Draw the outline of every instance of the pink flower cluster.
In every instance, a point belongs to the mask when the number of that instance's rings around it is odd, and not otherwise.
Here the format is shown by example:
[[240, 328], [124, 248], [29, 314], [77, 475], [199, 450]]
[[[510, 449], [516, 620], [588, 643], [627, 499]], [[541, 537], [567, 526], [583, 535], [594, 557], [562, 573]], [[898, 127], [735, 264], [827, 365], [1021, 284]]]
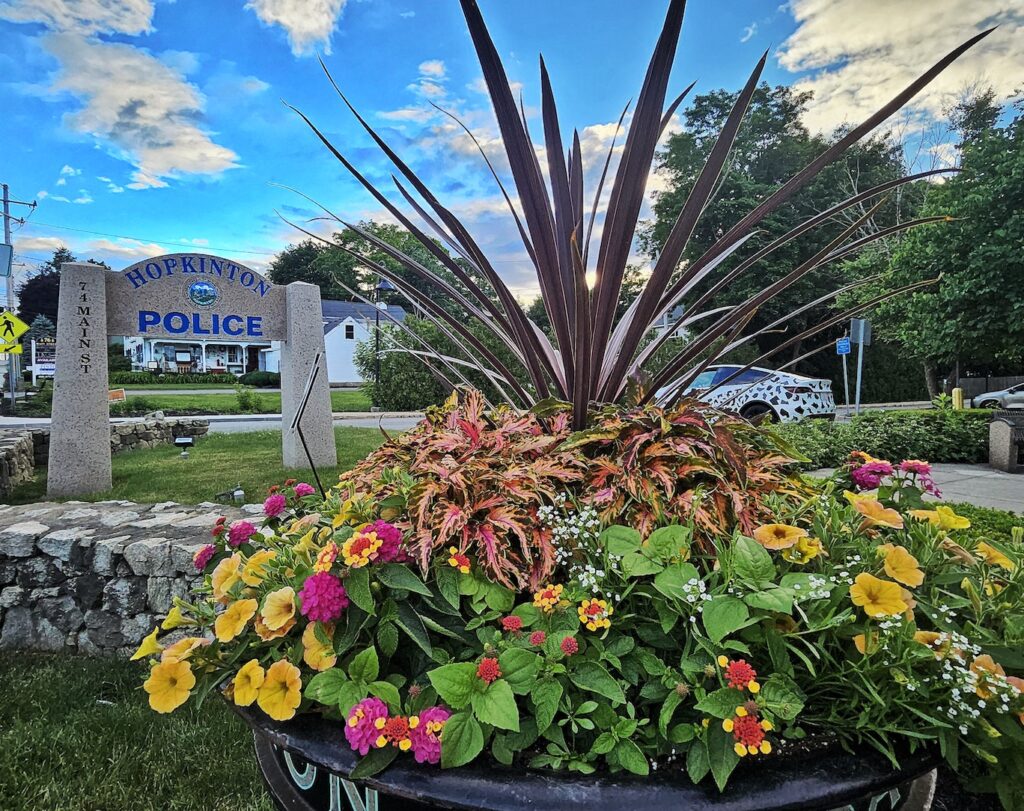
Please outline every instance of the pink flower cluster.
[[294, 485], [294, 493], [297, 498], [313, 495], [316, 491], [312, 485], [304, 482], [300, 482]]
[[440, 735], [451, 714], [446, 708], [436, 706], [425, 709], [417, 716], [389, 719], [387, 704], [377, 698], [371, 697], [357, 703], [349, 712], [345, 728], [345, 736], [351, 748], [364, 757], [370, 749], [396, 742], [387, 736], [389, 720], [403, 732], [402, 741], [409, 741], [398, 748], [404, 750], [410, 748], [417, 763], [439, 763], [441, 751]]
[[408, 562], [410, 559], [402, 546], [402, 533], [398, 528], [388, 522], [382, 520], [378, 520], [361, 530], [365, 533], [373, 532], [381, 541], [381, 545], [377, 552], [376, 562], [382, 563], [393, 562]]
[[850, 473], [854, 483], [862, 490], [876, 489], [881, 483], [882, 479], [893, 474], [895, 469], [888, 461], [874, 460], [853, 469]]
[[440, 760], [441, 748], [440, 734], [444, 725], [451, 715], [449, 711], [442, 707], [436, 706], [423, 710], [418, 717], [419, 721], [418, 725], [411, 729], [409, 735], [415, 760], [419, 763], [437, 764]]
[[228, 533], [228, 544], [233, 547], [237, 547], [244, 543], [257, 532], [257, 528], [250, 522], [244, 520], [240, 520], [232, 523], [229, 528]]
[[264, 501], [263, 508], [264, 514], [268, 517], [276, 517], [285, 511], [287, 504], [287, 499], [283, 494], [274, 492]]
[[350, 710], [345, 728], [345, 736], [351, 748], [364, 757], [373, 746], [380, 733], [375, 724], [376, 720], [380, 718], [386, 719], [388, 715], [387, 705], [380, 699], [372, 697], [363, 700], [358, 703]]
[[207, 544], [197, 551], [193, 558], [194, 565], [197, 571], [203, 571], [209, 563], [217, 551], [217, 547], [213, 544]]
[[299, 594], [301, 605], [301, 613], [310, 620], [325, 623], [333, 622], [340, 617], [349, 603], [345, 589], [337, 577], [327, 572], [320, 572], [307, 577]]

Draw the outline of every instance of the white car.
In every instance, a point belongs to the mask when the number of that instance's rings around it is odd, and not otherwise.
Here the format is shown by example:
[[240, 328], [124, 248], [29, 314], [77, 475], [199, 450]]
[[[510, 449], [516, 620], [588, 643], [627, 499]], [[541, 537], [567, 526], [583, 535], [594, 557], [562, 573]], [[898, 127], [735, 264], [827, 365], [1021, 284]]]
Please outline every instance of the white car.
[[771, 421], [794, 422], [809, 417], [835, 419], [836, 409], [830, 381], [756, 367], [740, 372], [741, 366], [731, 365], [715, 365], [707, 368], [688, 386], [685, 393], [697, 397], [708, 404], [739, 413], [745, 419], [760, 417]]

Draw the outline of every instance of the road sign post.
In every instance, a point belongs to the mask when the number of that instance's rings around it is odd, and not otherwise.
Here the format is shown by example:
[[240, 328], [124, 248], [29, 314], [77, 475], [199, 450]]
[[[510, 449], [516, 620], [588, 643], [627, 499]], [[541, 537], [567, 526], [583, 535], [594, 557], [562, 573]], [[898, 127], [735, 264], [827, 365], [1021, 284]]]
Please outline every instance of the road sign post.
[[0, 352], [7, 353], [8, 357], [8, 371], [10, 387], [11, 415], [15, 413], [16, 383], [16, 365], [14, 356], [22, 353], [22, 347], [18, 340], [30, 327], [11, 311], [2, 311], [0, 315]]
[[846, 416], [849, 417], [850, 407], [850, 403], [849, 386], [847, 358], [851, 351], [851, 342], [849, 337], [844, 336], [836, 341], [836, 353], [842, 357], [844, 388], [844, 404], [846, 411]]
[[863, 370], [864, 347], [870, 344], [872, 339], [871, 324], [867, 319], [851, 319], [850, 326], [850, 337], [851, 341], [858, 344], [855, 402], [855, 414], [859, 415], [861, 410], [861, 401]]

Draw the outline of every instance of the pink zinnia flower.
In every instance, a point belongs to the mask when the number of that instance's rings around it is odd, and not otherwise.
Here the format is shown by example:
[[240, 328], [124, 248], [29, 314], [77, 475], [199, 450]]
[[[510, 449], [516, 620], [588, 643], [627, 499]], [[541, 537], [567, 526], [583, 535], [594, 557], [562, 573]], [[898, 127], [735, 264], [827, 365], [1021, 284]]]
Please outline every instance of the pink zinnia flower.
[[900, 470], [904, 472], [919, 475], [929, 475], [931, 471], [931, 466], [927, 461], [907, 459], [900, 463]]
[[251, 538], [257, 531], [256, 527], [248, 521], [243, 520], [239, 520], [230, 525], [228, 533], [228, 544], [233, 547], [237, 547]]
[[301, 613], [310, 620], [328, 623], [338, 619], [349, 603], [345, 589], [337, 577], [327, 572], [320, 572], [307, 577], [299, 594], [301, 605]]
[[861, 489], [867, 490], [877, 488], [884, 477], [892, 475], [894, 470], [890, 463], [883, 461], [872, 461], [852, 470], [851, 476], [855, 484]]
[[285, 510], [287, 503], [285, 496], [279, 493], [275, 493], [267, 497], [263, 505], [263, 511], [266, 516], [271, 517], [275, 517], [279, 515]]
[[360, 755], [365, 756], [373, 746], [380, 733], [375, 726], [376, 719], [388, 717], [387, 705], [380, 699], [372, 697], [363, 700], [358, 703], [350, 710], [345, 728], [345, 736], [353, 750], [358, 751]]
[[316, 491], [314, 487], [307, 483], [303, 482], [300, 482], [294, 485], [294, 493], [296, 497], [303, 497], [313, 495]]
[[402, 547], [402, 533], [398, 528], [388, 522], [381, 520], [377, 520], [362, 531], [367, 532], [373, 532], [382, 543], [377, 553], [377, 561], [382, 563], [391, 562], [404, 562], [409, 559]]
[[207, 544], [194, 554], [193, 562], [197, 571], [203, 571], [206, 567], [218, 549], [214, 544]]
[[414, 727], [410, 724], [409, 738], [412, 744], [411, 748], [416, 761], [420, 763], [428, 763], [435, 764], [439, 762], [441, 750], [440, 733], [451, 714], [446, 708], [435, 706], [422, 711], [418, 716], [418, 724]]

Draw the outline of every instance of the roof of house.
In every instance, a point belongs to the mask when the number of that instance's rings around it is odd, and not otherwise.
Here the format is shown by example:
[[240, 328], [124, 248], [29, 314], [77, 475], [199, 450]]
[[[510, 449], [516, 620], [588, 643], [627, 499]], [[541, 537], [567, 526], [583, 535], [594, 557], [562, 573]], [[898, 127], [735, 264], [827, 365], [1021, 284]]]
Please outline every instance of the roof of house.
[[[324, 323], [324, 333], [327, 334], [350, 318], [356, 321], [363, 321], [367, 322], [374, 319], [376, 309], [374, 305], [360, 302], [327, 300], [321, 300]], [[393, 319], [403, 322], [407, 314], [404, 308], [398, 305], [387, 305], [386, 310], [382, 309], [381, 322], [388, 323]], [[387, 312], [387, 318], [382, 314]]]

